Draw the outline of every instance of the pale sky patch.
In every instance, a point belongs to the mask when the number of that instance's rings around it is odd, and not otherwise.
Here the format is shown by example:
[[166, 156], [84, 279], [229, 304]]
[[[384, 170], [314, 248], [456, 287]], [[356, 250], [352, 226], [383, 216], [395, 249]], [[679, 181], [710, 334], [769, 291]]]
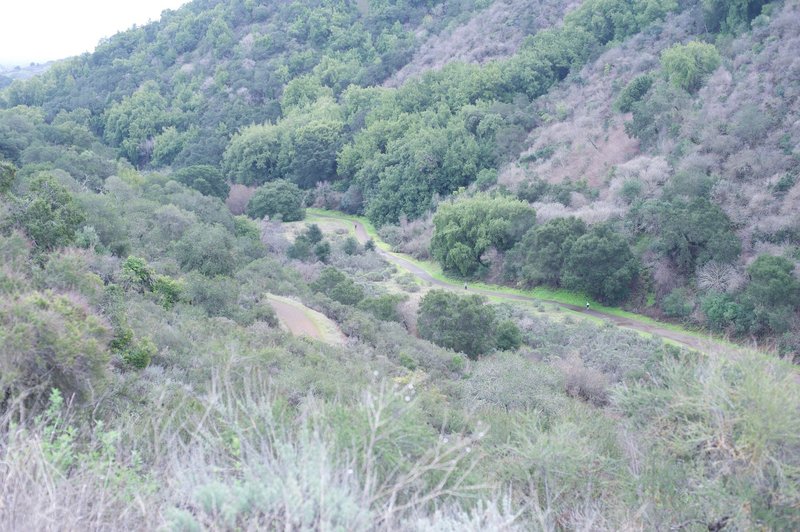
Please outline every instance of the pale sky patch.
[[0, 65], [26, 65], [32, 62], [42, 62], [69, 57], [92, 51], [100, 40], [135, 25], [142, 25], [152, 20], [158, 20], [162, 11], [166, 9], [174, 9], [188, 2], [185, 0], [3, 0], [0, 9]]

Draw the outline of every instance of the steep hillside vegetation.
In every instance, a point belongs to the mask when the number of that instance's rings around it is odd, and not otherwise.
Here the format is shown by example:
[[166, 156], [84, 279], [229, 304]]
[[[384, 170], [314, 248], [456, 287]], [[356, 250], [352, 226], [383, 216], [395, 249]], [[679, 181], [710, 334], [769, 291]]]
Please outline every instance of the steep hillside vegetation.
[[[794, 363], [800, 355], [798, 55], [800, 8], [793, 0], [585, 0], [581, 2], [330, 0], [314, 2], [195, 0], [158, 22], [115, 35], [91, 54], [57, 63], [43, 76], [13, 83], [0, 94], [0, 524], [0, 529], [351, 530], [792, 530], [800, 528], [800, 388]], [[490, 301], [471, 290], [473, 280], [552, 288], [554, 296], [617, 305], [718, 332], [763, 349], [752, 351], [716, 340], [713, 353], [694, 352], [592, 320], [594, 314], [531, 300]], [[384, 260], [359, 223], [329, 223], [312, 205], [366, 216], [394, 247], [434, 260], [460, 283], [456, 290], [436, 290]], [[343, 335], [330, 345], [294, 336], [281, 328], [270, 300], [291, 301], [324, 315]]]

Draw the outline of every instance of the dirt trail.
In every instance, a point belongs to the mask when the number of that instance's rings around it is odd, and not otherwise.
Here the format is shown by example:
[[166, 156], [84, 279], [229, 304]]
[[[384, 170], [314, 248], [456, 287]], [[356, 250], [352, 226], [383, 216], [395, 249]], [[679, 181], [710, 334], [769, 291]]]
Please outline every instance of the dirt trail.
[[[620, 327], [642, 332], [664, 338], [702, 352], [713, 353], [723, 350], [722, 345], [711, 337], [707, 339], [656, 325], [637, 321], [632, 319], [608, 314], [598, 311], [556, 301], [490, 290], [469, 288], [469, 292], [508, 300], [526, 302], [545, 303], [574, 311], [580, 312], [613, 324]], [[417, 277], [437, 287], [464, 292], [463, 286], [438, 279], [409, 260], [395, 253], [390, 253], [376, 247], [376, 251], [388, 261], [410, 272]], [[366, 243], [370, 238], [364, 226], [359, 222], [353, 222], [356, 236], [361, 243]], [[349, 223], [332, 216], [318, 214], [317, 216], [334, 220], [338, 220], [343, 224]], [[724, 348], [730, 350], [729, 345]]]
[[333, 322], [323, 315], [307, 307], [296, 301], [273, 295], [268, 295], [269, 302], [275, 311], [280, 322], [291, 333], [298, 336], [307, 336], [331, 344], [340, 345], [344, 344], [344, 337]]

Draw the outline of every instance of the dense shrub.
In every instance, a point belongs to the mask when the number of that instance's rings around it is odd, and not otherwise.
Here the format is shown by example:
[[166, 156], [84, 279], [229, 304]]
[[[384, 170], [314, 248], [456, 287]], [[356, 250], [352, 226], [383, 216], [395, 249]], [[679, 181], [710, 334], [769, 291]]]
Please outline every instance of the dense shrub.
[[695, 92], [701, 87], [707, 77], [719, 66], [721, 61], [719, 53], [712, 44], [693, 41], [685, 45], [676, 45], [664, 51], [661, 60], [663, 69], [667, 77], [674, 85], [690, 92]]
[[328, 267], [323, 270], [318, 278], [310, 285], [313, 290], [323, 293], [332, 299], [346, 305], [357, 305], [364, 297], [363, 289], [336, 268]]
[[486, 267], [481, 256], [492, 247], [504, 252], [511, 248], [535, 222], [535, 211], [528, 205], [518, 200], [506, 197], [481, 196], [440, 204], [433, 220], [435, 228], [431, 244], [432, 254], [445, 270], [458, 272], [463, 276], [473, 275], [481, 266]]
[[639, 272], [639, 266], [625, 239], [606, 226], [599, 226], [575, 240], [564, 263], [562, 282], [566, 288], [583, 291], [601, 301], [611, 304], [620, 303], [628, 297]]
[[9, 400], [22, 400], [24, 405], [37, 401], [49, 393], [50, 388], [58, 388], [66, 397], [86, 400], [101, 390], [107, 380], [109, 357], [108, 347], [111, 336], [110, 326], [83, 302], [73, 297], [47, 292], [32, 292], [16, 298], [3, 298], [0, 302], [0, 327], [3, 332], [0, 336], [0, 391], [6, 406]]
[[294, 184], [284, 180], [277, 180], [261, 186], [250, 199], [247, 208], [247, 215], [253, 218], [260, 219], [266, 216], [273, 217], [280, 216], [283, 221], [296, 221], [305, 218], [305, 211], [303, 207], [303, 192]]
[[431, 290], [421, 301], [418, 313], [418, 331], [420, 336], [438, 345], [464, 353], [474, 358], [493, 350], [496, 344], [496, 318], [494, 310], [485, 303], [485, 299], [477, 295], [459, 296], [451, 292], [439, 290]]

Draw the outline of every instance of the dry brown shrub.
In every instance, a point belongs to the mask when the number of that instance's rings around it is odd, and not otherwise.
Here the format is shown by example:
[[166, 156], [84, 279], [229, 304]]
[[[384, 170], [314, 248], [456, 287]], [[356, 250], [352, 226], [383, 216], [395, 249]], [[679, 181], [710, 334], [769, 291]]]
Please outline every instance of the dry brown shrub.
[[229, 195], [225, 202], [232, 214], [239, 215], [244, 213], [251, 198], [255, 193], [257, 187], [250, 187], [240, 184], [235, 184], [231, 186]]
[[562, 372], [566, 393], [572, 397], [579, 398], [596, 406], [602, 406], [608, 403], [608, 378], [601, 372], [596, 369], [585, 366], [579, 354], [573, 352], [565, 359], [560, 359], [555, 365]]

